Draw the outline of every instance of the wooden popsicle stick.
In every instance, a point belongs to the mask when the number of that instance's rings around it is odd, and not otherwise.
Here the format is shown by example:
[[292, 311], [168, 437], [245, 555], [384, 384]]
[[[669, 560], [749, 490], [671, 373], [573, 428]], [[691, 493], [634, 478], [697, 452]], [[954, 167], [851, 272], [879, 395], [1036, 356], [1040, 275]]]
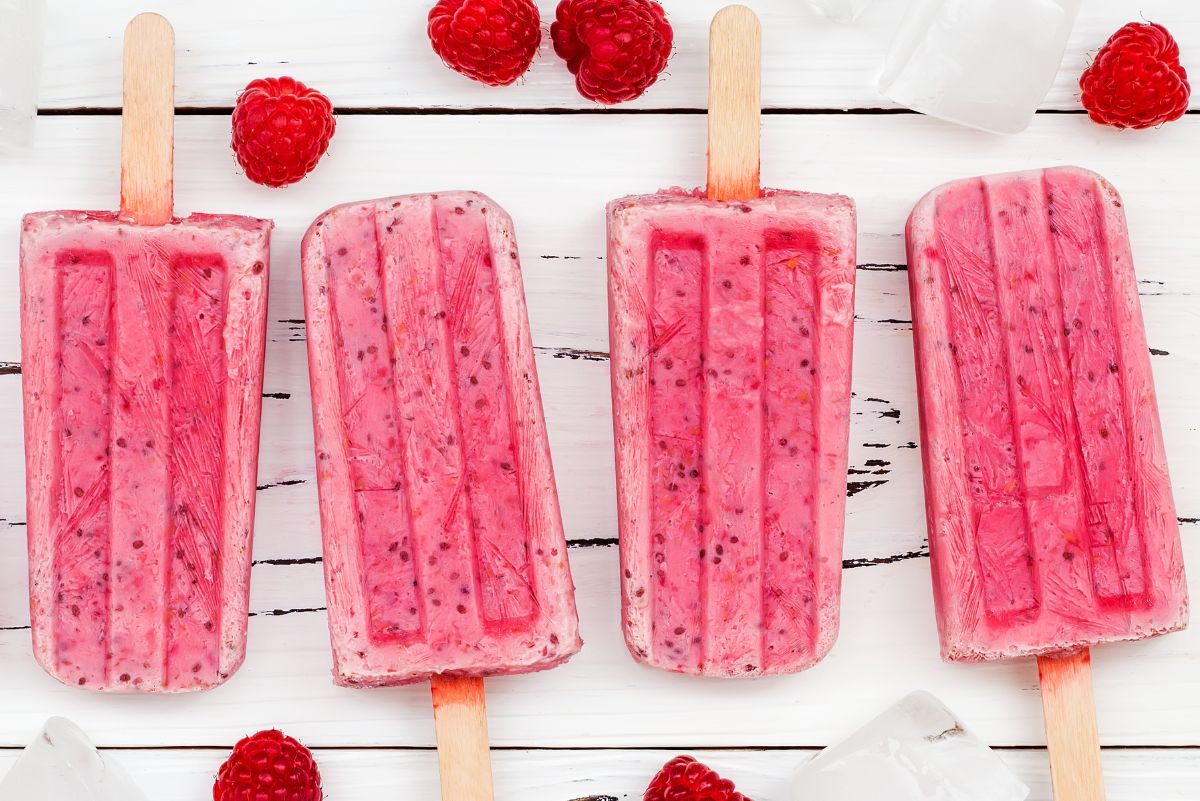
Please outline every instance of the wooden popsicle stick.
[[1072, 654], [1038, 657], [1038, 664], [1053, 787], [1053, 796], [1056, 801], [1105, 801], [1099, 739], [1092, 688], [1090, 651], [1086, 648]]
[[169, 22], [158, 14], [144, 13], [135, 17], [126, 27], [124, 43], [121, 180], [121, 218], [139, 225], [163, 225], [171, 220], [173, 209], [173, 138], [175, 50], [174, 32]]
[[493, 801], [493, 784], [487, 723], [484, 683], [483, 678], [436, 676], [431, 679], [431, 685], [438, 752], [442, 801]]
[[761, 66], [761, 25], [755, 13], [745, 6], [733, 5], [718, 11], [710, 27], [709, 101], [708, 122], [709, 129], [707, 195], [712, 200], [738, 200], [753, 199], [760, 196]]

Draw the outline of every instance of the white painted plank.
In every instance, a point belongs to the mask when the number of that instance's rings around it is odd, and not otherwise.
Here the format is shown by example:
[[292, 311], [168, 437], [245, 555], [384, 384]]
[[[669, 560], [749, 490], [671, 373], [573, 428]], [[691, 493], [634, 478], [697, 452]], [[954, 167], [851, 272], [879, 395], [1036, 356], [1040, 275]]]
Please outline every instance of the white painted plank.
[[[299, 238], [311, 217], [335, 202], [399, 192], [471, 187], [492, 193], [516, 217], [568, 535], [575, 539], [614, 537], [611, 437], [606, 362], [555, 357], [565, 349], [606, 351], [602, 204], [616, 195], [703, 181], [704, 123], [702, 116], [596, 117], [345, 117], [334, 152], [313, 177], [286, 191], [261, 190], [238, 177], [226, 148], [227, 117], [183, 117], [178, 122], [178, 209], [259, 214], [276, 218], [267, 392], [290, 396], [266, 399], [260, 484], [281, 484], [261, 491], [256, 556], [261, 560], [312, 558], [319, 554], [304, 345], [297, 271]], [[1076, 162], [1104, 171], [1124, 192], [1142, 279], [1151, 346], [1170, 352], [1154, 361], [1181, 516], [1196, 518], [1200, 462], [1193, 394], [1200, 372], [1194, 347], [1197, 229], [1196, 117], [1141, 139], [1104, 132], [1076, 116], [1042, 116], [1026, 136], [1001, 140], [911, 116], [768, 116], [764, 134], [764, 172], [770, 185], [847, 192], [859, 200], [861, 223], [859, 290], [852, 465], [888, 473], [850, 478], [888, 481], [850, 498], [846, 556], [864, 560], [921, 550], [924, 537], [918, 451], [904, 446], [917, 436], [905, 273], [885, 266], [903, 263], [902, 226], [909, 207], [933, 184], [977, 172]], [[501, 745], [823, 745], [911, 688], [935, 688], [994, 744], [1038, 745], [1042, 739], [1033, 665], [948, 666], [938, 663], [927, 562], [922, 559], [847, 571], [843, 638], [828, 661], [809, 673], [784, 679], [716, 684], [662, 674], [634, 665], [620, 643], [615, 548], [573, 549], [587, 648], [575, 662], [549, 674], [492, 681], [492, 734]], [[56, 685], [33, 664], [26, 630], [0, 632], [0, 745], [17, 745], [50, 712], [73, 715], [108, 745], [187, 745], [229, 743], [251, 726], [278, 723], [314, 745], [431, 745], [427, 692], [420, 688], [361, 693], [332, 687], [323, 611], [252, 620], [249, 663], [229, 685], [206, 696], [181, 699], [97, 697]], [[0, 361], [19, 362], [15, 256], [19, 212], [54, 207], [107, 207], [116, 204], [117, 118], [62, 117], [39, 119], [39, 147], [28, 160], [0, 162], [5, 182], [0, 215], [14, 223], [0, 230], [0, 297], [10, 298], [9, 314], [0, 315]], [[1111, 745], [1198, 745], [1194, 710], [1200, 706], [1200, 632], [1100, 651], [1096, 667], [1102, 738]], [[0, 519], [24, 521], [18, 375], [0, 377]], [[260, 611], [324, 606], [319, 564], [256, 567], [251, 608]], [[0, 526], [0, 628], [26, 625], [23, 527]], [[1200, 526], [1186, 525], [1187, 559], [1200, 565]]]
[[[493, 743], [503, 746], [667, 747], [818, 746], [834, 741], [849, 720], [864, 719], [912, 689], [935, 691], [989, 742], [1001, 745], [1044, 745], [1035, 665], [1030, 661], [982, 665], [949, 665], [939, 662], [927, 558], [848, 570], [844, 578], [842, 635], [830, 656], [815, 669], [791, 677], [729, 682], [682, 677], [634, 664], [620, 636], [616, 547], [590, 547], [571, 549], [585, 648], [566, 666], [542, 674], [489, 680], [489, 716]], [[20, 744], [23, 732], [50, 713], [71, 716], [107, 745], [202, 745], [230, 743], [250, 725], [279, 725], [311, 745], [433, 745], [428, 686], [354, 691], [333, 687], [325, 611], [272, 615], [270, 611], [324, 606], [320, 565], [256, 567], [253, 585], [249, 653], [246, 666], [225, 685], [207, 694], [182, 697], [120, 697], [91, 694], [57, 684], [33, 663], [27, 630], [0, 632], [0, 709], [0, 745]], [[1197, 745], [1195, 711], [1200, 705], [1200, 630], [1096, 651], [1095, 682], [1102, 741], [1107, 745]], [[310, 552], [316, 543], [315, 532], [278, 531]], [[1, 563], [6, 576], [21, 562], [6, 545]], [[1192, 536], [1185, 556], [1193, 565], [1200, 556], [1200, 542]]]
[[[179, 33], [178, 104], [189, 106], [231, 107], [238, 92], [250, 79], [287, 72], [323, 90], [341, 107], [506, 108], [597, 108], [576, 93], [571, 77], [546, 40], [531, 71], [520, 84], [499, 90], [476, 84], [444, 68], [427, 43], [424, 24], [432, 0], [354, 0], [335, 4], [306, 0], [213, 0], [205, 3], [162, 4]], [[804, 0], [757, 0], [752, 4], [764, 20], [764, 104], [777, 108], [867, 108], [892, 106], [874, 88], [891, 37], [908, 3], [903, 0], [880, 0], [853, 26], [835, 24], [810, 11]], [[41, 105], [45, 108], [120, 106], [120, 39], [123, 25], [144, 6], [137, 0], [82, 3], [77, 0], [51, 0]], [[1094, 51], [1122, 24], [1143, 17], [1166, 24], [1180, 41], [1187, 69], [1200, 73], [1200, 7], [1182, 0], [1145, 0], [1132, 7], [1127, 0], [1087, 0], [1071, 39], [1067, 55], [1044, 108], [1079, 108], [1077, 79]], [[676, 31], [677, 49], [664, 78], [631, 108], [703, 108], [706, 102], [706, 44], [709, 19], [727, 0], [662, 0]], [[538, 0], [547, 32], [557, 1]]]
[[[640, 798], [651, 778], [663, 764], [677, 754], [673, 751], [506, 751], [493, 753], [497, 801], [610, 801]], [[436, 755], [430, 751], [353, 750], [315, 751], [327, 799], [436, 798], [438, 794]], [[1127, 750], [1104, 752], [1108, 801], [1193, 801], [1200, 796], [1200, 756], [1189, 750]], [[106, 755], [126, 768], [149, 797], [160, 801], [192, 801], [210, 796], [213, 778], [228, 751], [216, 749], [112, 751]], [[696, 751], [691, 754], [733, 781], [745, 796], [760, 801], [781, 801], [790, 798], [796, 772], [812, 758], [812, 751]], [[1000, 756], [1031, 789], [1030, 801], [1052, 801], [1045, 753], [1040, 751], [1001, 751]], [[0, 778], [4, 775], [18, 752], [0, 752]]]

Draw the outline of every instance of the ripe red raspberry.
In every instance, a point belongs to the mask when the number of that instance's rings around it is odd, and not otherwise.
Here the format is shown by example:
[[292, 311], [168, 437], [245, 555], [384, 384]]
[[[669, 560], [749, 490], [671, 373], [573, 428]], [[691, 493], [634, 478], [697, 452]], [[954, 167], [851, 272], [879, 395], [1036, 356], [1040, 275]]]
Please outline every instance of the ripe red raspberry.
[[1187, 111], [1190, 90], [1185, 69], [1180, 64], [1180, 52], [1177, 42], [1162, 25], [1151, 23], [1129, 23], [1116, 32], [1099, 52], [1091, 66], [1081, 75], [1082, 102], [1095, 122], [1122, 128], [1144, 129], [1178, 119]]
[[667, 763], [651, 782], [644, 795], [644, 801], [748, 801], [745, 796], [735, 790], [733, 783], [720, 777], [717, 773], [691, 757], [680, 756]]
[[577, 90], [586, 98], [608, 104], [632, 100], [642, 95], [656, 80], [667, 64], [672, 49], [673, 31], [661, 6], [652, 0], [562, 0], [557, 9], [557, 18], [551, 27], [551, 35], [556, 53], [567, 62], [568, 68], [576, 77]]
[[533, 0], [440, 0], [429, 12], [428, 34], [434, 49], [448, 67], [484, 84], [495, 86], [511, 84], [527, 71], [541, 43], [540, 15]]
[[289, 77], [253, 80], [242, 93], [232, 113], [232, 146], [238, 162], [253, 182], [273, 187], [280, 187], [299, 181], [314, 168], [326, 150], [335, 130], [332, 104], [326, 96]]
[[297, 741], [276, 730], [267, 730], [243, 739], [236, 744], [231, 755], [221, 767], [213, 788], [213, 801], [320, 801], [323, 797], [319, 772], [311, 752]]

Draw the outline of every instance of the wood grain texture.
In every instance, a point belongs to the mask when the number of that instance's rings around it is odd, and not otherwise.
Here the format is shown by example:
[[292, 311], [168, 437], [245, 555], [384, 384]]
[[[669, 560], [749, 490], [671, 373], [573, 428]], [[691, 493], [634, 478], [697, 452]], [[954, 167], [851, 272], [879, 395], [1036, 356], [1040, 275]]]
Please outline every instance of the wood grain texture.
[[[601, 109], [575, 92], [571, 76], [553, 52], [547, 31], [557, 5], [556, 0], [538, 0], [545, 36], [532, 69], [514, 87], [485, 87], [445, 68], [429, 46], [425, 30], [431, 0], [349, 0], [338, 5], [307, 0], [212, 0], [204, 3], [165, 3], [179, 36], [178, 102], [183, 106], [230, 107], [250, 79], [289, 73], [327, 93], [338, 107]], [[805, 0], [756, 0], [751, 4], [764, 21], [764, 107], [772, 108], [840, 109], [894, 107], [875, 90], [887, 47], [908, 4], [905, 0], [877, 0], [853, 26], [834, 23], [811, 11]], [[41, 99], [44, 108], [113, 107], [120, 105], [120, 31], [126, 20], [146, 8], [140, 0], [81, 3], [76, 0], [49, 0], [47, 45]], [[1166, 25], [1180, 42], [1184, 66], [1193, 74], [1200, 72], [1200, 5], [1183, 0], [1089, 0], [1084, 3], [1061, 68], [1043, 108], [1079, 109], [1078, 78], [1096, 50], [1123, 24], [1143, 17]], [[707, 38], [711, 17], [729, 0], [661, 0], [676, 33], [675, 53], [659, 81], [641, 98], [619, 109], [705, 108], [707, 89]], [[1192, 108], [1200, 107], [1200, 93], [1196, 93]]]
[[761, 82], [762, 30], [758, 17], [747, 6], [733, 5], [721, 10], [713, 19], [710, 35], [707, 196], [712, 200], [752, 199], [759, 196], [761, 104]]
[[123, 218], [142, 225], [162, 225], [170, 221], [173, 207], [174, 77], [175, 52], [174, 33], [168, 21], [158, 14], [144, 13], [134, 18], [126, 27], [123, 64], [123, 106], [121, 164], [121, 213]]
[[437, 740], [441, 797], [443, 801], [493, 801], [493, 783], [487, 724], [484, 679], [473, 677], [434, 676], [431, 680], [431, 691]]
[[1105, 795], [1098, 730], [1093, 695], [1090, 650], [1084, 649], [1071, 654], [1038, 657], [1039, 678], [1044, 712], [1053, 789], [1055, 801], [1104, 801]]
[[[702, 115], [390, 117], [343, 116], [329, 156], [306, 181], [282, 191], [254, 186], [239, 175], [228, 145], [228, 116], [181, 116], [176, 126], [178, 209], [274, 217], [272, 288], [248, 662], [227, 686], [194, 699], [106, 699], [58, 686], [35, 665], [29, 650], [20, 419], [19, 328], [15, 313], [0, 317], [0, 562], [0, 630], [0, 745], [23, 745], [51, 712], [74, 717], [102, 743], [120, 745], [228, 745], [251, 730], [275, 724], [313, 745], [434, 745], [434, 731], [425, 687], [356, 692], [333, 687], [325, 614], [299, 270], [299, 238], [312, 218], [338, 200], [467, 186], [491, 193], [515, 218], [550, 433], [586, 644], [576, 661], [545, 674], [489, 681], [489, 725], [495, 746], [806, 746], [827, 744], [912, 689], [932, 688], [988, 741], [1002, 746], [1045, 743], [1034, 663], [954, 666], [939, 662], [926, 558], [911, 341], [902, 237], [903, 220], [920, 195], [940, 182], [973, 174], [1071, 162], [1096, 169], [1116, 183], [1126, 202], [1151, 346], [1161, 353], [1153, 361], [1180, 517], [1200, 519], [1200, 431], [1194, 414], [1200, 359], [1194, 346], [1200, 230], [1194, 223], [1200, 162], [1194, 158], [1196, 116], [1139, 137], [1104, 130], [1075, 115], [1041, 115], [1021, 137], [995, 138], [914, 116], [771, 115], [763, 118], [764, 185], [850, 194], [860, 205], [858, 304], [842, 637], [825, 663], [797, 677], [713, 684], [635, 666], [620, 640], [617, 555], [605, 315], [603, 205], [631, 191], [703, 184], [707, 129]], [[1096, 651], [1094, 668], [1101, 741], [1107, 745], [1200, 745], [1194, 716], [1200, 700], [1200, 630]], [[119, 117], [39, 118], [37, 147], [26, 159], [0, 162], [8, 190], [0, 196], [0, 216], [11, 221], [32, 208], [111, 207], [118, 174]], [[562, 800], [615, 792], [573, 757], [540, 796]], [[17, 226], [0, 226], [0, 296], [16, 298]], [[1200, 522], [1184, 524], [1185, 560], [1200, 566]], [[381, 767], [361, 780], [394, 789], [414, 780]], [[1174, 767], [1149, 786], [1190, 788]], [[767, 786], [757, 798], [786, 797], [786, 783]], [[511, 794], [497, 753], [497, 793]], [[503, 158], [478, 142], [504, 142]], [[628, 792], [650, 775], [642, 764]], [[1200, 593], [1200, 572], [1192, 570], [1191, 592]], [[1120, 791], [1109, 770], [1109, 796]]]

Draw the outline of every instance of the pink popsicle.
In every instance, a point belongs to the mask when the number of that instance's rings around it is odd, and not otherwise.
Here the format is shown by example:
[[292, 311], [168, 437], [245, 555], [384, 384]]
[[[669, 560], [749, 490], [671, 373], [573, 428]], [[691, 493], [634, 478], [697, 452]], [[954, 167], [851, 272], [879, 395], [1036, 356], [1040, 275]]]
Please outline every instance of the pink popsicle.
[[511, 221], [501, 208], [480, 193], [454, 192], [408, 196], [339, 206], [319, 217], [304, 240], [303, 263], [326, 578], [336, 682], [348, 686], [383, 686], [420, 681], [436, 675], [479, 676], [530, 672], [554, 667], [577, 652], [581, 644]]
[[1075, 167], [962, 180], [936, 189], [919, 203], [908, 224], [908, 250], [916, 337], [928, 524], [943, 654], [946, 659], [972, 661], [1066, 652], [1111, 641], [1137, 639], [1180, 629], [1187, 623], [1187, 599], [1180, 542], [1122, 203], [1113, 187], [1097, 175]]
[[827, 653], [837, 635], [848, 438], [855, 253], [854, 203], [842, 196], [769, 191], [756, 200], [721, 202], [679, 192], [621, 199], [609, 205], [609, 271], [610, 327], [622, 567], [623, 628], [630, 651], [638, 661], [676, 672], [716, 676], [744, 676], [795, 672], [813, 665]]
[[21, 249], [23, 376], [29, 529], [31, 615], [35, 655], [46, 670], [61, 681], [93, 690], [174, 692], [215, 687], [236, 670], [244, 658], [265, 332], [270, 221], [242, 217], [199, 215], [153, 227], [122, 223], [114, 213], [61, 211], [27, 215], [23, 223]]

